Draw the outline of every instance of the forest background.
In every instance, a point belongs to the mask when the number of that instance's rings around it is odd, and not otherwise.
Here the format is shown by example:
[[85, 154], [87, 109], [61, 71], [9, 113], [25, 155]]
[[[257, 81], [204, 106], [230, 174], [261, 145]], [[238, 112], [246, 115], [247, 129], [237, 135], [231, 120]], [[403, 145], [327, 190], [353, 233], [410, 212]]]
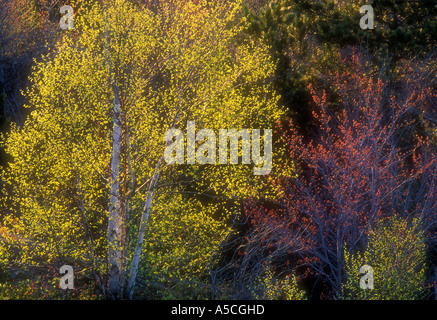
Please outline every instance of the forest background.
[[[432, 0], [413, 1], [383, 0], [366, 1], [254, 0], [217, 1], [197, 0], [71, 0], [0, 0], [0, 196], [0, 299], [434, 299], [436, 295], [437, 259], [436, 225], [437, 219], [437, 59], [437, 3]], [[267, 176], [253, 176], [253, 164], [166, 164], [164, 160], [165, 132], [171, 128], [187, 132], [187, 121], [195, 121], [197, 130], [208, 128], [218, 135], [219, 129], [273, 129], [273, 169]], [[60, 268], [68, 264], [74, 269], [74, 290], [60, 289]], [[360, 269], [364, 264], [373, 267], [374, 290], [360, 288]], [[371, 4], [374, 14], [374, 29], [360, 29], [361, 6]], [[60, 29], [62, 5], [70, 5], [74, 11], [74, 29]], [[193, 148], [208, 157], [211, 141], [199, 138]], [[183, 139], [184, 147], [190, 147], [188, 139]]]

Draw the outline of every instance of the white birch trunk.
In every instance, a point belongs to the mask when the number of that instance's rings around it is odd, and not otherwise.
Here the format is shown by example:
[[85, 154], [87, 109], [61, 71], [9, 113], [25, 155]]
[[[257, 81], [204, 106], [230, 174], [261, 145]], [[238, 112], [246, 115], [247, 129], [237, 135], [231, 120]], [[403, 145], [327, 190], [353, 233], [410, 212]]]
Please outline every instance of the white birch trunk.
[[132, 298], [139, 265], [144, 237], [145, 232], [148, 219], [150, 215], [152, 204], [154, 189], [159, 179], [161, 163], [163, 159], [159, 160], [154, 174], [151, 180], [147, 194], [146, 202], [143, 210], [140, 224], [137, 242], [135, 248], [134, 254], [132, 260], [131, 267], [128, 280], [128, 284], [127, 286], [129, 298]]
[[122, 289], [123, 284], [120, 283], [120, 277], [122, 269], [122, 261], [120, 243], [123, 237], [120, 222], [122, 214], [122, 208], [120, 194], [120, 175], [121, 151], [122, 132], [121, 109], [118, 89], [114, 83], [113, 133], [112, 150], [110, 185], [111, 189], [109, 209], [108, 230], [108, 286], [107, 290], [108, 294], [108, 298], [113, 299], [121, 298], [120, 294]]
[[[134, 253], [128, 278], [127, 290], [128, 298], [131, 299], [133, 294], [140, 260], [142, 250], [142, 246], [144, 241], [144, 236], [147, 224], [148, 219], [150, 215], [152, 204], [154, 190], [159, 179], [160, 172], [162, 163], [164, 162], [164, 156], [158, 160], [155, 170], [150, 182], [147, 194], [146, 201], [142, 214], [137, 241]], [[179, 119], [179, 110], [174, 118], [171, 128], [174, 129]], [[167, 141], [167, 145], [171, 142]]]

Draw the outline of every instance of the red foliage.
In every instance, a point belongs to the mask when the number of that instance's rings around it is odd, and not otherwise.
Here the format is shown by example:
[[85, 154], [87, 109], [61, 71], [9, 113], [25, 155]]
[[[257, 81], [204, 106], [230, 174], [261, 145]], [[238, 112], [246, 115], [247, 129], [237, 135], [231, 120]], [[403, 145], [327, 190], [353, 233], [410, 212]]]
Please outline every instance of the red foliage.
[[[291, 122], [289, 129], [283, 129], [290, 156], [296, 165], [297, 177], [291, 177], [282, 183], [285, 195], [274, 209], [268, 209], [263, 204], [248, 203], [246, 208], [253, 230], [258, 236], [257, 242], [262, 245], [269, 243], [294, 257], [294, 264], [308, 266], [331, 285], [334, 292], [341, 290], [344, 246], [355, 251], [365, 248], [368, 229], [375, 221], [395, 215], [422, 217], [425, 228], [435, 227], [437, 212], [437, 167], [436, 154], [431, 152], [431, 144], [426, 136], [417, 134], [415, 129], [419, 122], [418, 114], [437, 97], [429, 88], [410, 72], [395, 93], [389, 84], [367, 70], [361, 57], [354, 53], [350, 60], [344, 60], [348, 70], [342, 74], [334, 74], [330, 78], [343, 110], [335, 113], [330, 109], [326, 93], [319, 94], [310, 86], [313, 98], [318, 109], [313, 115], [318, 124], [317, 134], [310, 139], [301, 137]], [[265, 237], [260, 241], [259, 236]]]

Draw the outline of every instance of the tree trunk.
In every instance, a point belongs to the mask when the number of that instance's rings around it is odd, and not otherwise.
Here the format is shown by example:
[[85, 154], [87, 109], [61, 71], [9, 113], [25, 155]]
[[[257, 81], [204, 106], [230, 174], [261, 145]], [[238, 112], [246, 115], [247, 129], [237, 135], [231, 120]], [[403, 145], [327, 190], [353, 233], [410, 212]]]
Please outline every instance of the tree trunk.
[[108, 286], [107, 290], [109, 299], [119, 299], [123, 297], [123, 259], [123, 240], [125, 237], [123, 201], [120, 192], [120, 170], [122, 146], [122, 132], [121, 109], [118, 89], [114, 82], [113, 134], [110, 183], [111, 189], [109, 209], [108, 230]]
[[150, 183], [148, 191], [145, 205], [143, 211], [140, 224], [137, 242], [135, 248], [134, 254], [132, 260], [131, 267], [129, 275], [127, 288], [128, 298], [132, 298], [139, 265], [144, 237], [145, 232], [147, 223], [150, 213], [152, 204], [154, 189], [159, 178], [162, 160], [163, 159], [159, 160], [155, 170], [155, 172]]
[[[159, 179], [161, 167], [164, 161], [164, 155], [158, 161], [156, 165], [154, 174], [151, 178], [147, 194], [146, 201], [142, 214], [139, 229], [137, 241], [133, 257], [129, 274], [126, 293], [129, 299], [131, 299], [133, 295], [140, 260], [146, 227], [148, 219], [150, 215], [152, 204], [154, 190]], [[179, 120], [179, 110], [175, 115], [171, 129], [174, 129], [176, 125]], [[170, 141], [167, 141], [167, 146], [169, 145]]]

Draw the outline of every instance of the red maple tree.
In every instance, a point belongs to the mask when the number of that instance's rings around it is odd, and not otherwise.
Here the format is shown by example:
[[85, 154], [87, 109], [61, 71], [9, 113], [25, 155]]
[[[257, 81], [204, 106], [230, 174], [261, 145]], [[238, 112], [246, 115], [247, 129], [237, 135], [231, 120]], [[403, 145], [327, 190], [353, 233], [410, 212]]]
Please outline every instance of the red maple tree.
[[273, 207], [254, 201], [249, 201], [245, 208], [251, 224], [251, 233], [244, 246], [244, 259], [251, 262], [251, 254], [263, 252], [264, 261], [282, 261], [281, 269], [287, 264], [291, 270], [297, 266], [306, 266], [308, 271], [323, 279], [330, 286], [332, 294], [341, 294], [341, 285], [343, 278], [344, 248], [355, 251], [365, 249], [369, 227], [378, 220], [397, 215], [407, 218], [422, 217], [423, 227], [428, 231], [435, 227], [437, 214], [437, 167], [436, 154], [429, 137], [418, 129], [423, 110], [436, 109], [436, 95], [420, 75], [415, 74], [413, 68], [403, 70], [404, 74], [399, 76], [400, 81], [384, 81], [381, 73], [375, 74], [359, 54], [354, 53], [344, 61], [346, 72], [328, 76], [341, 111], [334, 112], [325, 92], [319, 94], [311, 85], [310, 89], [317, 109], [313, 113], [317, 129], [311, 138], [301, 136], [291, 122], [289, 128], [280, 127], [288, 146], [289, 155], [296, 167], [296, 175], [280, 182], [285, 195]]

